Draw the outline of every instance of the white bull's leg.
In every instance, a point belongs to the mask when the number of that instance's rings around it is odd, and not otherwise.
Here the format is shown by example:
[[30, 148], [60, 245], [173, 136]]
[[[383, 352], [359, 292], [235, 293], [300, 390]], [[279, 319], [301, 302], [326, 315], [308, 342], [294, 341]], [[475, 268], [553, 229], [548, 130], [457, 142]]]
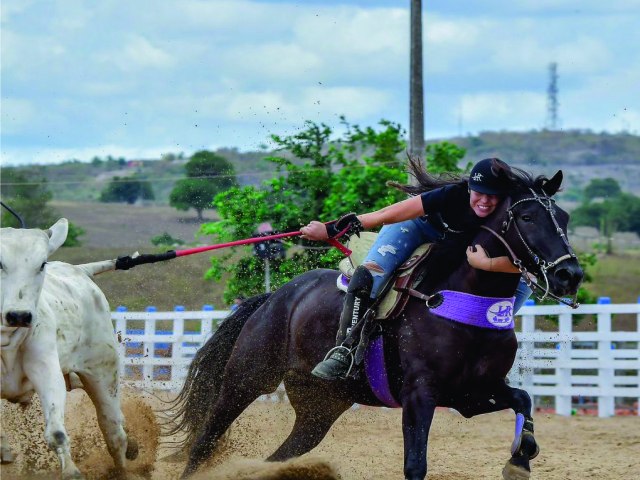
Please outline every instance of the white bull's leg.
[[44, 435], [48, 445], [57, 454], [61, 468], [61, 475], [63, 479], [84, 478], [71, 458], [69, 438], [64, 425], [64, 411], [66, 399], [66, 391], [64, 378], [60, 368], [56, 349], [52, 348], [53, 352], [49, 351], [47, 355], [43, 355], [41, 350], [32, 355], [25, 355], [31, 358], [24, 363], [24, 369], [27, 376], [32, 382], [40, 400], [45, 420], [45, 430]]
[[134, 459], [137, 455], [137, 446], [134, 441], [131, 441], [128, 449], [128, 440], [124, 428], [124, 417], [122, 413], [119, 395], [119, 386], [117, 380], [117, 376], [113, 375], [113, 369], [103, 372], [93, 372], [89, 374], [79, 374], [85, 390], [90, 397], [95, 407], [98, 421], [110, 454], [117, 469], [121, 471], [125, 470], [125, 458]]
[[15, 459], [10, 447], [9, 441], [3, 432], [0, 432], [0, 460], [2, 464], [13, 463]]

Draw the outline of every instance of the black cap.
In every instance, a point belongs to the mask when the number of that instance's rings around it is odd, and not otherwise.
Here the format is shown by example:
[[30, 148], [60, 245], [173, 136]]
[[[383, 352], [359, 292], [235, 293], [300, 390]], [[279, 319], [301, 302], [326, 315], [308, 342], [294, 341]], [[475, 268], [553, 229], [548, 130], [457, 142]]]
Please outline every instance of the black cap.
[[504, 195], [507, 191], [507, 186], [505, 180], [495, 174], [492, 168], [493, 163], [493, 159], [489, 158], [488, 159], [484, 159], [475, 164], [470, 173], [468, 182], [470, 190], [489, 195]]

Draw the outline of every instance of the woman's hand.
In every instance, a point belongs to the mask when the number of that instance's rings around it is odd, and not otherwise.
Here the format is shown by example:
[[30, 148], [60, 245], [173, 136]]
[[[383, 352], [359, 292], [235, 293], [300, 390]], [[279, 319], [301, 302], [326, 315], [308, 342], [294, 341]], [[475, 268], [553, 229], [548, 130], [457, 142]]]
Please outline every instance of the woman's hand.
[[475, 245], [475, 250], [473, 246], [468, 246], [466, 253], [468, 262], [473, 268], [491, 271], [491, 259], [481, 245]]
[[316, 221], [312, 221], [306, 226], [301, 228], [300, 230], [302, 234], [301, 237], [308, 240], [317, 241], [327, 241], [328, 237], [326, 226], [322, 222]]
[[508, 256], [502, 256], [493, 258], [489, 256], [481, 245], [477, 244], [475, 247], [471, 246], [468, 247], [466, 253], [469, 264], [474, 268], [491, 272], [510, 273], [520, 273], [520, 271], [512, 262]]

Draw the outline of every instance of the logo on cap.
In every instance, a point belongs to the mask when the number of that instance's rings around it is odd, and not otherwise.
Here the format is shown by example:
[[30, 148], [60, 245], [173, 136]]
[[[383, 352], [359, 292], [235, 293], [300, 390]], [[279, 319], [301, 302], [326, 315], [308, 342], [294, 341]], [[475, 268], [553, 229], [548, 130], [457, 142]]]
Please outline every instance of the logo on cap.
[[480, 173], [478, 172], [474, 174], [472, 178], [475, 182], [476, 181], [480, 182], [482, 179], [483, 175]]

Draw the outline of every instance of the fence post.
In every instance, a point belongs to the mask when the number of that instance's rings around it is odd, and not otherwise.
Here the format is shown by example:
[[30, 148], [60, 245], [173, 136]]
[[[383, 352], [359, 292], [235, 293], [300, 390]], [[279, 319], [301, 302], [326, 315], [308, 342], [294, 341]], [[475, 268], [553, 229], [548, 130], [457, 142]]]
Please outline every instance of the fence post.
[[[615, 415], [615, 397], [610, 393], [614, 385], [614, 370], [612, 367], [612, 359], [611, 340], [598, 340], [598, 350], [599, 356], [598, 360], [599, 366], [598, 372], [599, 382], [598, 413], [598, 417], [607, 417]], [[610, 338], [611, 328], [611, 314], [608, 312], [598, 312], [597, 317], [597, 331], [600, 336], [605, 336]], [[597, 305], [610, 305], [611, 301], [609, 297], [599, 297], [597, 301]]]
[[560, 341], [558, 345], [558, 358], [556, 368], [556, 372], [558, 380], [556, 387], [557, 392], [555, 398], [556, 413], [560, 415], [570, 416], [572, 411], [571, 393], [572, 387], [571, 374], [572, 342], [570, 338], [572, 331], [572, 314], [570, 311], [559, 315], [559, 331]]
[[[213, 317], [210, 319], [201, 319], [201, 329], [202, 341], [203, 345], [208, 338], [212, 331], [216, 329], [213, 325], [215, 321]], [[215, 310], [214, 305], [204, 304], [202, 310], [206, 312], [211, 312]]]
[[[638, 337], [640, 337], [640, 313], [637, 314], [636, 322]], [[636, 413], [639, 417], [640, 415], [640, 395], [636, 400]], [[638, 362], [640, 362], [640, 341], [637, 342], [638, 356]], [[640, 369], [638, 369], [637, 373], [640, 381]], [[639, 305], [640, 303], [640, 297], [639, 295], [637, 302]]]
[[185, 363], [184, 354], [184, 349], [183, 344], [185, 340], [184, 335], [184, 318], [173, 317], [173, 335], [175, 339], [172, 350], [171, 383], [177, 389], [183, 384], [186, 377], [188, 367]]
[[[145, 389], [151, 390], [153, 383], [153, 366], [152, 362], [145, 362], [143, 364], [143, 385]], [[155, 346], [153, 340], [147, 340], [143, 342], [143, 358], [153, 359], [155, 355]], [[144, 330], [143, 335], [147, 337], [150, 336], [155, 336], [155, 319], [151, 318], [146, 318], [144, 324]], [[157, 312], [157, 308], [154, 306], [147, 306], [144, 311], [151, 314]]]
[[[534, 367], [532, 367], [534, 357], [534, 347], [535, 343], [533, 337], [535, 330], [535, 315], [531, 314], [522, 316], [522, 335], [530, 337], [530, 339], [522, 342], [521, 345], [521, 353], [522, 365], [521, 369], [522, 381], [522, 388], [528, 392], [533, 387]], [[527, 299], [524, 304], [526, 306], [535, 306], [535, 301], [531, 299]]]

